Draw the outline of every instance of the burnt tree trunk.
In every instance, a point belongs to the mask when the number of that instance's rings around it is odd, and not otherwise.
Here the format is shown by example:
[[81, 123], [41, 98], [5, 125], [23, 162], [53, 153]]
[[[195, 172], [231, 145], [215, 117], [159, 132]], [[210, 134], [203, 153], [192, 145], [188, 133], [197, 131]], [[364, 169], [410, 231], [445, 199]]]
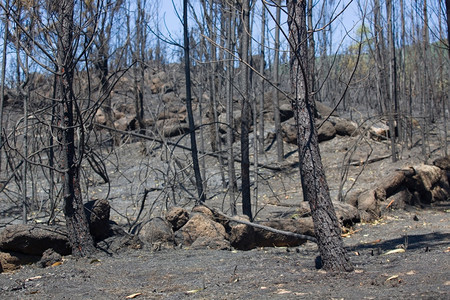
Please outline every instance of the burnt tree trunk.
[[[93, 239], [89, 231], [89, 227], [83, 206], [80, 183], [80, 163], [82, 156], [80, 152], [83, 147], [81, 137], [79, 146], [76, 150], [75, 143], [75, 126], [81, 133], [83, 129], [80, 123], [80, 116], [77, 110], [74, 114], [74, 107], [76, 104], [73, 88], [74, 64], [73, 34], [74, 30], [74, 2], [70, 0], [64, 0], [59, 3], [58, 8], [59, 21], [57, 24], [58, 39], [57, 48], [58, 79], [57, 86], [60, 112], [59, 119], [59, 133], [60, 155], [59, 160], [63, 186], [64, 210], [68, 237], [72, 247], [72, 254], [75, 256], [87, 256], [95, 251]], [[78, 155], [75, 154], [78, 149]]]
[[249, 33], [250, 29], [249, 14], [249, 0], [244, 0], [242, 5], [241, 16], [242, 28], [240, 40], [241, 40], [241, 57], [242, 75], [243, 91], [242, 106], [241, 129], [241, 169], [242, 191], [242, 204], [243, 214], [248, 216], [252, 220], [251, 198], [250, 183], [250, 168], [249, 147], [250, 113], [250, 96], [249, 71], [247, 66], [249, 63]]
[[206, 199], [205, 194], [203, 188], [203, 183], [201, 175], [199, 166], [197, 145], [195, 131], [195, 127], [192, 108], [191, 84], [190, 55], [189, 39], [188, 24], [188, 0], [183, 0], [183, 18], [184, 40], [184, 55], [185, 67], [186, 89], [186, 106], [188, 117], [189, 126], [190, 132], [190, 138], [192, 153], [191, 151], [196, 186], [198, 194], [198, 199], [196, 200], [196, 204], [204, 203]]
[[291, 0], [286, 2], [288, 7], [289, 42], [291, 49], [291, 82], [295, 97], [292, 101], [292, 106], [295, 113], [301, 178], [304, 200], [309, 201], [320, 253], [324, 269], [338, 272], [354, 270], [343, 246], [340, 227], [330, 196], [320, 155], [317, 133], [314, 118], [314, 106], [308, 92], [308, 59], [306, 17], [306, 0]]

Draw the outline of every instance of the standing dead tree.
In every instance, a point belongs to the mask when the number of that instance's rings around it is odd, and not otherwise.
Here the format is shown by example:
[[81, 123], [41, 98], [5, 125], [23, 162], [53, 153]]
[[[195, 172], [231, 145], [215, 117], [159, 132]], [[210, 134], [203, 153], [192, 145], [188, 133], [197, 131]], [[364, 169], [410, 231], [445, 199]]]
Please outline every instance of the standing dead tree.
[[[75, 57], [76, 50], [73, 46], [74, 42], [74, 1], [68, 0], [64, 0], [59, 3], [56, 8], [57, 26], [57, 90], [58, 106], [60, 111], [59, 118], [56, 118], [57, 123], [52, 125], [58, 128], [59, 146], [59, 160], [63, 185], [64, 211], [69, 239], [72, 246], [72, 254], [76, 256], [85, 256], [89, 255], [95, 251], [93, 239], [89, 231], [89, 228], [83, 205], [80, 181], [80, 166], [83, 155], [84, 148], [83, 131], [80, 109], [76, 100], [73, 88], [74, 72], [76, 64]], [[76, 146], [75, 130], [80, 133], [80, 137]]]
[[310, 71], [308, 64], [307, 29], [306, 24], [306, 0], [291, 0], [286, 2], [288, 7], [289, 41], [291, 50], [291, 83], [295, 98], [291, 101], [295, 115], [297, 130], [297, 138], [301, 178], [304, 200], [308, 201], [310, 205], [315, 231], [324, 269], [336, 271], [352, 271], [353, 267], [348, 257], [343, 245], [339, 223], [331, 200], [318, 145], [318, 140], [314, 117], [314, 104], [309, 96], [308, 85], [308, 75]]

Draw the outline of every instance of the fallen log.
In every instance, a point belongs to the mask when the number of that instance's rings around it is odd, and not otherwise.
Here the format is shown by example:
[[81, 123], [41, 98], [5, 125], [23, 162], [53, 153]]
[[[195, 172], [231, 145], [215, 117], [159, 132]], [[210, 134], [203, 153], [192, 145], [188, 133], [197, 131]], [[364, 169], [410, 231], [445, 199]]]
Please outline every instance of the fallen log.
[[306, 235], [294, 233], [292, 232], [281, 230], [247, 221], [235, 218], [227, 215], [215, 209], [213, 209], [202, 204], [202, 206], [204, 206], [211, 210], [213, 213], [225, 218], [231, 221], [242, 224], [269, 231], [275, 233], [301, 239], [307, 240], [312, 242], [317, 243], [317, 239], [314, 237]]

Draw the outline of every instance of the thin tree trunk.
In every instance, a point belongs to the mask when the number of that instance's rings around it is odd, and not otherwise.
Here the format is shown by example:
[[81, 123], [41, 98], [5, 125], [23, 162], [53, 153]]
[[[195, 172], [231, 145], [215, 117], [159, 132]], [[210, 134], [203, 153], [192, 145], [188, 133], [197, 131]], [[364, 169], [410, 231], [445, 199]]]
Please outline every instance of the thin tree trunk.
[[[0, 172], [2, 164], [3, 136], [3, 112], [5, 97], [5, 78], [7, 58], [7, 49], [8, 39], [9, 25], [9, 21], [7, 17], [5, 17], [4, 34], [2, 61], [2, 67], [0, 87]], [[5, 5], [8, 10], [9, 8], [9, 0], [6, 0]]]
[[381, 114], [385, 114], [388, 110], [386, 102], [389, 98], [387, 85], [386, 80], [387, 82], [384, 58], [385, 48], [383, 34], [381, 23], [381, 19], [380, 4], [379, 0], [374, 0], [374, 9], [373, 7], [374, 23], [375, 50], [375, 58], [377, 73], [377, 87], [379, 103], [380, 103]]
[[389, 122], [389, 126], [391, 145], [391, 156], [392, 162], [397, 162], [396, 135], [396, 125], [399, 126], [397, 111], [398, 111], [397, 93], [396, 62], [393, 27], [392, 12], [392, 4], [391, 0], [386, 0], [386, 6], [388, 27], [387, 32], [388, 37], [389, 55], [389, 95], [390, 95], [388, 108], [389, 106], [388, 116]]
[[74, 2], [70, 0], [63, 0], [58, 4], [59, 20], [57, 27], [58, 36], [57, 51], [58, 75], [58, 95], [60, 102], [60, 118], [59, 122], [60, 134], [60, 169], [63, 170], [62, 176], [64, 205], [64, 211], [69, 240], [72, 246], [72, 254], [75, 256], [86, 256], [92, 254], [95, 250], [93, 239], [89, 231], [89, 227], [85, 213], [82, 199], [80, 183], [80, 165], [81, 157], [76, 157], [75, 146], [75, 125], [82, 131], [83, 129], [81, 125], [74, 122], [75, 118], [79, 123], [78, 111], [76, 118], [74, 116], [75, 97], [73, 92], [74, 60], [73, 38], [74, 26]]
[[275, 85], [278, 89], [274, 89], [273, 102], [274, 116], [275, 128], [275, 132], [277, 148], [277, 161], [281, 163], [284, 159], [284, 151], [282, 135], [281, 123], [279, 106], [279, 97], [280, 95], [278, 90], [280, 87], [279, 69], [280, 41], [280, 28], [279, 28], [281, 20], [281, 0], [276, 0], [276, 13], [275, 42], [274, 49], [275, 53], [274, 60], [274, 77]]
[[134, 78], [135, 100], [136, 121], [137, 121], [141, 134], [145, 128], [144, 119], [144, 107], [143, 103], [144, 93], [144, 76], [145, 68], [144, 70], [145, 48], [145, 38], [143, 33], [144, 31], [142, 27], [144, 26], [144, 9], [143, 11], [141, 0], [137, 0], [137, 10], [136, 33], [136, 48], [134, 51]]
[[309, 92], [311, 96], [311, 102], [314, 106], [314, 111], [315, 117], [317, 114], [315, 107], [315, 101], [317, 100], [315, 88], [315, 46], [314, 33], [313, 16], [312, 12], [313, 4], [313, 0], [308, 0], [307, 18], [308, 24], [308, 39], [309, 65], [311, 72], [309, 72]]
[[243, 0], [243, 5], [241, 13], [243, 30], [242, 28], [241, 45], [241, 59], [242, 61], [241, 66], [243, 89], [242, 107], [241, 128], [241, 154], [242, 158], [241, 165], [242, 195], [243, 214], [248, 216], [252, 220], [251, 200], [250, 183], [250, 169], [249, 146], [250, 108], [249, 73], [247, 65], [249, 64], [249, 32], [250, 28], [249, 17], [249, 0]]
[[[24, 113], [24, 135], [23, 139], [24, 151], [23, 175], [22, 181], [23, 179], [23, 197], [22, 202], [23, 208], [22, 215], [22, 219], [23, 225], [27, 223], [28, 214], [28, 210], [27, 208], [28, 204], [27, 197], [27, 172], [29, 164], [28, 163], [28, 151], [29, 153], [28, 144], [28, 109], [30, 97], [30, 90], [29, 86], [26, 86], [26, 92], [24, 96], [24, 101], [23, 105]], [[27, 82], [30, 76], [28, 66], [28, 56], [25, 59], [25, 76], [27, 76]], [[21, 92], [23, 93], [25, 86], [21, 86]]]
[[[259, 146], [259, 153], [262, 154], [264, 153], [264, 144], [265, 134], [264, 129], [265, 131], [264, 124], [264, 104], [265, 84], [264, 86], [265, 81], [263, 77], [261, 77], [261, 92], [259, 104], [259, 132], [258, 136]], [[260, 68], [259, 72], [264, 75], [265, 65], [264, 67], [265, 59], [265, 39], [266, 17], [266, 11], [264, 5], [262, 6], [261, 27], [261, 31], [260, 60]]]
[[447, 29], [447, 43], [448, 49], [447, 47], [449, 57], [450, 59], [450, 0], [445, 0], [446, 11]]
[[297, 128], [297, 134], [301, 179], [304, 200], [309, 201], [318, 245], [324, 269], [341, 272], [346, 271], [352, 271], [353, 267], [348, 257], [341, 238], [341, 229], [331, 199], [320, 155], [317, 132], [315, 126], [313, 106], [308, 91], [308, 74], [309, 70], [308, 61], [306, 15], [306, 0], [287, 0], [288, 12], [289, 40], [291, 48], [291, 83], [295, 97], [292, 102]]
[[188, 20], [188, 0], [183, 0], [183, 18], [184, 40], [184, 56], [185, 66], [186, 88], [186, 105], [188, 117], [189, 126], [190, 130], [190, 137], [192, 153], [193, 166], [196, 186], [198, 194], [198, 198], [196, 204], [204, 203], [206, 198], [203, 189], [203, 183], [200, 171], [199, 163], [198, 158], [198, 154], [195, 131], [195, 127], [192, 108], [191, 84], [190, 67], [190, 47], [189, 43]]
[[422, 47], [422, 60], [421, 64], [423, 67], [422, 73], [423, 77], [422, 87], [423, 115], [423, 126], [422, 135], [423, 139], [422, 148], [422, 155], [427, 156], [429, 152], [428, 142], [430, 122], [434, 122], [433, 110], [431, 105], [432, 101], [430, 94], [429, 86], [431, 82], [429, 78], [429, 65], [428, 58], [429, 40], [427, 2], [428, 1], [424, 0], [423, 3], [423, 31], [422, 36], [423, 40]]
[[[233, 96], [234, 67], [231, 53], [227, 52], [227, 67], [226, 71], [227, 81], [226, 85], [227, 101], [226, 107], [227, 111], [226, 119], [228, 124], [227, 131], [227, 147], [228, 149], [227, 154], [229, 190], [229, 199], [231, 214], [236, 216], [237, 212], [236, 203], [237, 185], [237, 181], [235, 169], [234, 154], [233, 146], [234, 140], [234, 120], [233, 113], [234, 109]], [[234, 9], [230, 8], [227, 24], [227, 47], [232, 53], [234, 50], [234, 40], [235, 36], [234, 31], [236, 19]]]

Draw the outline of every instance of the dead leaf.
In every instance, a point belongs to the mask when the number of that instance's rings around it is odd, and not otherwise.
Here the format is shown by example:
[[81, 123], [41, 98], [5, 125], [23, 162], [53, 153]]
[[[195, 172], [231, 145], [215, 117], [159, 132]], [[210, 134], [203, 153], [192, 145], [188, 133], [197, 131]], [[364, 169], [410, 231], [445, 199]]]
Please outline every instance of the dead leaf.
[[416, 273], [416, 271], [412, 270], [406, 273], [408, 275], [415, 275]]
[[404, 253], [405, 251], [405, 249], [401, 248], [400, 249], [396, 249], [390, 250], [386, 252], [383, 254], [381, 255], [387, 255], [397, 253]]
[[276, 293], [279, 294], [289, 294], [293, 292], [283, 289], [278, 289]]
[[399, 277], [398, 275], [392, 275], [394, 276], [390, 276], [390, 277], [385, 280], [387, 281], [391, 281], [389, 280], [395, 279]]
[[98, 259], [92, 259], [90, 262], [90, 264], [98, 263], [102, 262]]
[[379, 243], [383, 240], [380, 239], [376, 239], [378, 240], [368, 241], [370, 242], [365, 242], [365, 244], [374, 244], [374, 245]]
[[201, 289], [198, 289], [186, 291], [187, 294], [193, 294], [203, 290], [203, 288], [199, 288]]
[[61, 263], [63, 262], [59, 261], [54, 263], [50, 266], [55, 267], [61, 265], [63, 264]]
[[126, 299], [132, 299], [137, 297], [143, 294], [141, 293], [137, 292], [139, 293], [134, 293], [127, 296], [126, 295]]
[[27, 281], [31, 281], [35, 280], [40, 279], [43, 277], [41, 276], [33, 276], [35, 277], [31, 277], [27, 279], [25, 280]]
[[362, 230], [360, 229], [356, 229], [358, 230], [350, 230], [346, 233], [340, 235], [343, 237], [347, 237], [356, 233]]

